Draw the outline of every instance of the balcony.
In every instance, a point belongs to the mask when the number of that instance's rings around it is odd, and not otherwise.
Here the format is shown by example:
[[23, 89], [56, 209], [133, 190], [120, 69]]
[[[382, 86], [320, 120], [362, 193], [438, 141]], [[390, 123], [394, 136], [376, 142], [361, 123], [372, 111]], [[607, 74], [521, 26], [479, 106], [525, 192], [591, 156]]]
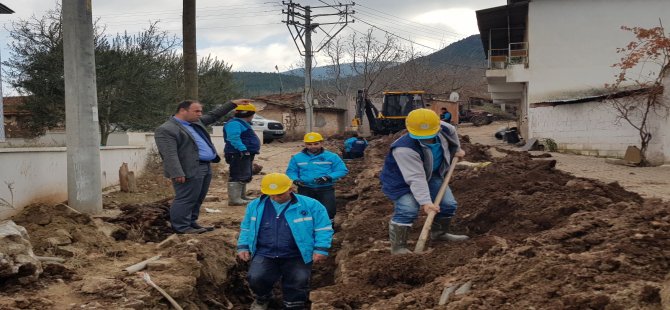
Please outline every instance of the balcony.
[[504, 49], [488, 49], [488, 70], [498, 70], [507, 69], [511, 65], [523, 65], [526, 69], [528, 66], [528, 42], [518, 42], [514, 43], [509, 43], [508, 48]]

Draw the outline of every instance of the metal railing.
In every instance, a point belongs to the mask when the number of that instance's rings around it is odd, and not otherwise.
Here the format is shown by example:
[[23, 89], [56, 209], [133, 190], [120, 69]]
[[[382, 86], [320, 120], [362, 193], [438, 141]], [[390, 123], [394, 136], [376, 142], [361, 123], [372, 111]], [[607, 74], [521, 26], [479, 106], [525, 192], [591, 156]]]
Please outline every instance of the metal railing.
[[507, 49], [489, 49], [488, 58], [488, 69], [504, 69], [508, 67], [508, 65], [522, 64], [527, 67], [528, 65], [528, 42], [517, 42], [509, 44]]

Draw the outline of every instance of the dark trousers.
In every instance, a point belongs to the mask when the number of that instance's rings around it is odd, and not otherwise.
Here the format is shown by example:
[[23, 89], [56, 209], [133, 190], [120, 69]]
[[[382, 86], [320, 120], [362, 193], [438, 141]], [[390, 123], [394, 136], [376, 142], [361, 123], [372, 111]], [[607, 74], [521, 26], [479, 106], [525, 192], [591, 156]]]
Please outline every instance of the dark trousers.
[[238, 154], [225, 154], [225, 160], [229, 165], [229, 175], [228, 182], [237, 182], [248, 183], [252, 180], [252, 176], [253, 162], [255, 155], [245, 156]]
[[360, 158], [364, 157], [364, 153], [360, 152], [349, 152], [349, 158], [352, 159]]
[[210, 163], [200, 163], [198, 173], [195, 177], [186, 179], [186, 182], [182, 183], [173, 182], [173, 187], [175, 191], [175, 197], [170, 209], [170, 219], [172, 228], [176, 231], [181, 232], [195, 225], [199, 215], [201, 205], [207, 194], [212, 177]]
[[353, 159], [360, 158], [364, 157], [364, 153], [360, 152], [353, 152], [349, 151], [351, 152], [343, 152], [343, 159]]
[[304, 309], [308, 300], [309, 292], [309, 282], [311, 275], [311, 270], [312, 264], [305, 264], [302, 257], [288, 258], [271, 258], [255, 255], [251, 262], [247, 277], [249, 285], [256, 298], [259, 302], [268, 302], [272, 297], [272, 290], [274, 283], [281, 279], [281, 283], [284, 307], [286, 309]]
[[298, 189], [298, 194], [304, 195], [315, 199], [322, 203], [325, 207], [331, 220], [334, 219], [336, 212], [336, 205], [335, 192], [334, 187], [330, 186], [318, 188], [314, 188], [299, 186]]

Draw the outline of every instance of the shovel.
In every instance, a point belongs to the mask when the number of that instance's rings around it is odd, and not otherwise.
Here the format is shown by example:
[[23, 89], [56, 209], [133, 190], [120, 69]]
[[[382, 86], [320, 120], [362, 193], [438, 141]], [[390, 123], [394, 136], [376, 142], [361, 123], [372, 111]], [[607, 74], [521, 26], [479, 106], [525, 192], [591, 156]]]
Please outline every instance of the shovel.
[[[428, 214], [422, 230], [418, 240], [416, 244], [414, 252], [418, 254], [423, 252], [433, 221], [437, 213], [433, 211]], [[445, 193], [455, 168], [458, 161], [458, 157], [454, 156], [446, 177], [441, 186], [438, 192], [434, 201], [434, 205], [439, 206], [440, 203]]]

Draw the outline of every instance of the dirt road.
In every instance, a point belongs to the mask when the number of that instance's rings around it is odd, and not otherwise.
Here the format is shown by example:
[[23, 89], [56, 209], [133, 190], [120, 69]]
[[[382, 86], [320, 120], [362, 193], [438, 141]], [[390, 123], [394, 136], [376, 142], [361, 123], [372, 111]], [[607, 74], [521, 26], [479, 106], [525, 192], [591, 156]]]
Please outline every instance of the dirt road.
[[[610, 164], [603, 158], [561, 153], [551, 153], [552, 157], [557, 160], [557, 168], [578, 177], [597, 179], [603, 182], [617, 182], [626, 189], [637, 193], [646, 198], [660, 198], [666, 201], [670, 200], [670, 164], [658, 167], [632, 167]], [[513, 122], [496, 122], [486, 126], [477, 127], [467, 124], [459, 126], [459, 134], [470, 136], [472, 142], [518, 151], [517, 147], [495, 139], [494, 134], [499, 128], [507, 126], [515, 126]], [[544, 152], [531, 152], [531, 154], [540, 154]]]

